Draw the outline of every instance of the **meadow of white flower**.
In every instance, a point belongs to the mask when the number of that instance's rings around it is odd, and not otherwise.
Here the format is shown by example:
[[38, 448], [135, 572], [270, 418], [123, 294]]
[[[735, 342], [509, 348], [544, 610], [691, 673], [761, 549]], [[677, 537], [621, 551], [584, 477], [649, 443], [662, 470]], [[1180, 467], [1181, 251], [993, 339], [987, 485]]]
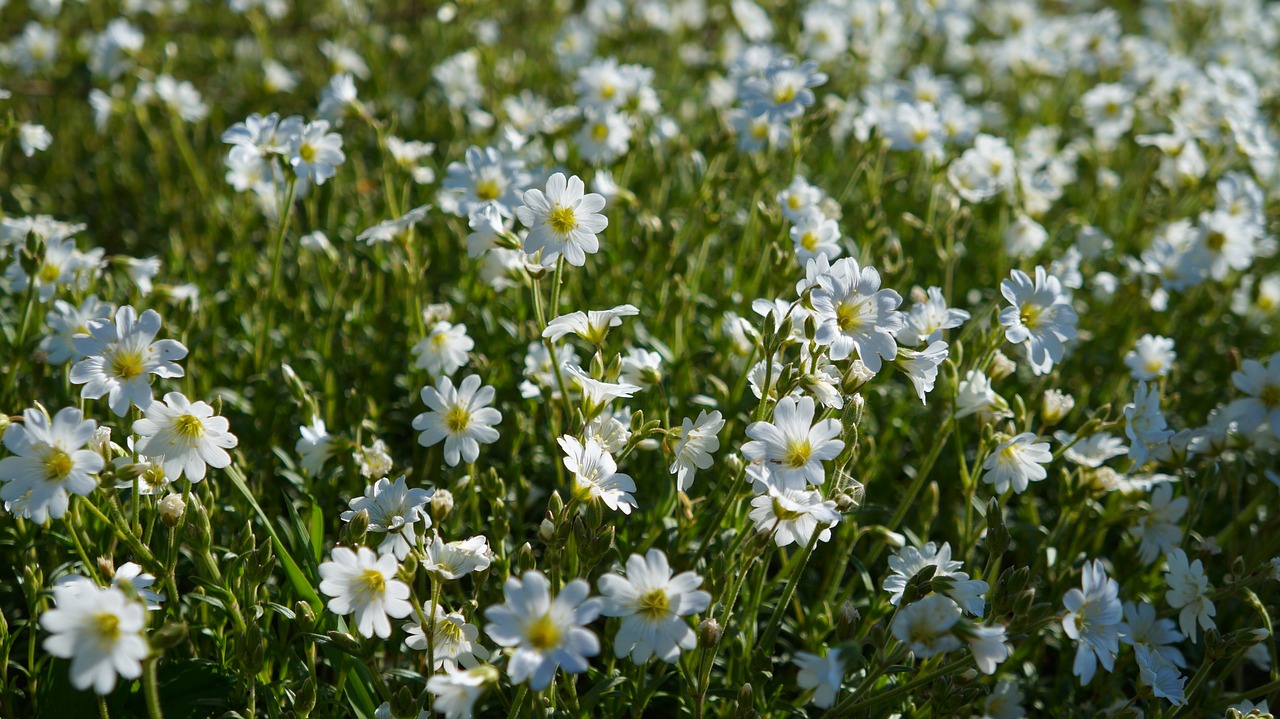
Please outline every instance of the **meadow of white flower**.
[[1268, 717], [1280, 694], [1274, 619], [1280, 611], [1280, 122], [1280, 5], [1259, 0], [805, 0], [0, 0], [0, 717], [144, 718], [787, 717]]

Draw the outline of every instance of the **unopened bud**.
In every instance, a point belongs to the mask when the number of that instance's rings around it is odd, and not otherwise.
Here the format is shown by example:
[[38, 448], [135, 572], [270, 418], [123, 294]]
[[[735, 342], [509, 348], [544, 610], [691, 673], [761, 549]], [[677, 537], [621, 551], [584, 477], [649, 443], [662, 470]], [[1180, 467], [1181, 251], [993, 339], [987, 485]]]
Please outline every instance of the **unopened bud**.
[[538, 531], [539, 537], [544, 543], [549, 543], [554, 539], [556, 532], [555, 524], [548, 518], [544, 518], [541, 523]]
[[101, 556], [97, 558], [96, 562], [98, 570], [102, 575], [105, 578], [109, 580], [115, 576], [115, 568], [113, 560], [111, 557]]
[[1035, 598], [1035, 593], [1034, 589], [1026, 589], [1018, 594], [1015, 599], [1013, 608], [1015, 616], [1025, 616], [1029, 613]]
[[314, 709], [316, 702], [316, 687], [314, 677], [308, 676], [294, 695], [293, 708], [298, 715], [305, 717]]
[[107, 463], [111, 462], [113, 458], [111, 438], [112, 431], [110, 427], [101, 426], [96, 428], [89, 443], [88, 448], [92, 451], [102, 456]]
[[394, 694], [392, 698], [391, 707], [393, 716], [398, 718], [417, 717], [418, 713], [418, 709], [415, 698], [408, 686], [402, 686], [399, 691]]
[[704, 648], [711, 648], [716, 646], [720, 640], [723, 632], [720, 624], [713, 618], [707, 618], [698, 624], [698, 641], [700, 646]]
[[997, 381], [1011, 375], [1016, 369], [1016, 364], [999, 350], [995, 350], [991, 366], [988, 374], [992, 381]]
[[749, 683], [744, 683], [738, 693], [736, 705], [736, 719], [749, 719], [755, 715], [754, 706], [754, 694], [752, 685]]
[[1050, 389], [1045, 392], [1042, 398], [1041, 409], [1041, 416], [1045, 426], [1052, 426], [1060, 422], [1065, 416], [1071, 412], [1075, 405], [1075, 401], [1072, 396], [1055, 389]]
[[837, 639], [842, 642], [851, 640], [856, 634], [861, 618], [860, 612], [851, 601], [847, 600], [840, 605], [837, 613], [836, 630]]
[[348, 633], [342, 632], [335, 630], [331, 630], [326, 635], [339, 649], [349, 654], [356, 656], [362, 656], [363, 652], [360, 642]]
[[303, 633], [310, 633], [314, 631], [314, 627], [316, 616], [314, 611], [308, 602], [299, 599], [295, 604], [295, 616]]
[[444, 520], [452, 510], [454, 506], [454, 498], [452, 493], [446, 489], [440, 489], [435, 492], [431, 499], [431, 512], [436, 521]]
[[355, 545], [359, 545], [364, 543], [370, 520], [369, 512], [365, 509], [362, 509], [353, 515], [347, 526], [348, 535], [350, 542]]
[[553, 491], [548, 501], [547, 511], [551, 516], [553, 521], [557, 521], [563, 512], [564, 504], [563, 500], [558, 491]]
[[149, 641], [153, 651], [162, 652], [181, 644], [188, 637], [188, 625], [184, 623], [171, 623], [150, 634]]
[[177, 526], [180, 522], [186, 509], [186, 504], [181, 495], [176, 493], [171, 493], [159, 501], [158, 508], [161, 518], [165, 525], [171, 529]]

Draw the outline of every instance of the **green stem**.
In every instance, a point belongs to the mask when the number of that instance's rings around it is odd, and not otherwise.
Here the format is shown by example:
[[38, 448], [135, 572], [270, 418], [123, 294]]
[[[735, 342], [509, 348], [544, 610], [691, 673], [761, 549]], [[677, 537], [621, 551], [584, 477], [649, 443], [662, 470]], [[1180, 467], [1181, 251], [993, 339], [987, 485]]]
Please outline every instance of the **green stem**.
[[512, 703], [510, 711], [508, 715], [508, 719], [515, 719], [521, 715], [520, 710], [524, 702], [524, 698], [528, 692], [528, 687], [527, 683], [522, 683], [517, 691], [516, 696]]
[[764, 656], [769, 656], [778, 635], [785, 612], [791, 601], [797, 586], [822, 532], [826, 530], [829, 525], [820, 522], [803, 551], [788, 579], [781, 598], [775, 607], [769, 623], [761, 640], [757, 646], [757, 650]]
[[963, 658], [885, 692], [860, 699], [858, 695], [853, 696], [829, 710], [823, 717], [849, 716], [855, 713], [908, 694], [917, 688], [933, 681], [940, 677], [948, 675], [967, 667], [972, 661], [971, 655]]
[[146, 698], [146, 703], [149, 719], [163, 719], [158, 690], [157, 667], [158, 659], [152, 658], [145, 662], [143, 681]]
[[270, 290], [267, 305], [266, 322], [259, 338], [260, 346], [258, 352], [257, 363], [259, 371], [264, 370], [269, 336], [274, 320], [274, 313], [280, 280], [283, 251], [288, 228], [290, 223], [297, 186], [296, 178], [291, 176], [287, 181], [287, 198], [281, 212], [277, 234], [275, 240], [271, 274]]

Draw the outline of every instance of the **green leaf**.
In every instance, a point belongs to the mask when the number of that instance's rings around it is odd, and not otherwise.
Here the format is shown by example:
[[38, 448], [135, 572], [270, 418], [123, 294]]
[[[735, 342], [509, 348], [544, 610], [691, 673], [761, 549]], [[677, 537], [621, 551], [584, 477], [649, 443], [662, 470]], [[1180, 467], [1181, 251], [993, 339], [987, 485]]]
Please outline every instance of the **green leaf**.
[[318, 613], [323, 611], [324, 604], [317, 594], [314, 588], [281, 540], [270, 519], [259, 504], [245, 482], [243, 475], [235, 465], [230, 465], [225, 471], [233, 484], [246, 499], [270, 534], [275, 550], [283, 565], [290, 584], [301, 597]]

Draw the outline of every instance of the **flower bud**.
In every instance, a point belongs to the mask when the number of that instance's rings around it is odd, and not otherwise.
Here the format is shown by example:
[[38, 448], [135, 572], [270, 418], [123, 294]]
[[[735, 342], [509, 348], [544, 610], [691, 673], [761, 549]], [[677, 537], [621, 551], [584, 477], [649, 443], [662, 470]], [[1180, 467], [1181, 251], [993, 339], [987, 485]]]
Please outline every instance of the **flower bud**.
[[447, 517], [454, 507], [454, 498], [452, 493], [446, 489], [440, 489], [435, 492], [431, 499], [431, 513], [437, 522], [442, 520]]
[[314, 677], [308, 676], [303, 682], [294, 695], [293, 708], [297, 715], [304, 717], [308, 715], [314, 708], [316, 703], [316, 687]]
[[1016, 370], [1016, 363], [1009, 358], [997, 349], [994, 354], [991, 366], [988, 375], [993, 382], [1009, 376]]
[[392, 715], [398, 719], [406, 719], [411, 717], [414, 719], [418, 716], [418, 707], [414, 696], [408, 686], [402, 686], [399, 691], [393, 695], [391, 705]]
[[366, 509], [362, 509], [353, 515], [348, 524], [347, 528], [348, 538], [351, 544], [356, 545], [360, 545], [364, 543], [366, 537], [370, 519], [369, 513]]
[[187, 639], [189, 626], [185, 623], [171, 623], [150, 634], [149, 641], [154, 652], [162, 652], [177, 646]]
[[538, 534], [540, 539], [545, 543], [549, 543], [554, 539], [556, 532], [555, 524], [551, 520], [550, 518], [544, 518], [539, 526]]
[[740, 689], [737, 697], [736, 706], [735, 719], [753, 719], [758, 716], [754, 709], [754, 694], [752, 685], [749, 683], [744, 683]]
[[158, 508], [161, 518], [165, 525], [171, 529], [177, 526], [180, 522], [186, 509], [186, 504], [181, 495], [176, 493], [170, 493], [158, 502]]
[[720, 640], [723, 632], [720, 624], [713, 618], [707, 618], [698, 624], [698, 639], [699, 645], [703, 648], [712, 648], [716, 646]]
[[302, 633], [310, 633], [314, 631], [316, 615], [309, 603], [303, 600], [298, 600], [295, 604], [295, 615]]
[[1075, 401], [1072, 396], [1055, 389], [1050, 389], [1045, 392], [1042, 398], [1041, 409], [1041, 417], [1046, 427], [1058, 424], [1075, 407]]
[[842, 642], [851, 640], [856, 634], [861, 618], [860, 612], [851, 601], [847, 600], [840, 605], [837, 613], [836, 632], [837, 639]]

